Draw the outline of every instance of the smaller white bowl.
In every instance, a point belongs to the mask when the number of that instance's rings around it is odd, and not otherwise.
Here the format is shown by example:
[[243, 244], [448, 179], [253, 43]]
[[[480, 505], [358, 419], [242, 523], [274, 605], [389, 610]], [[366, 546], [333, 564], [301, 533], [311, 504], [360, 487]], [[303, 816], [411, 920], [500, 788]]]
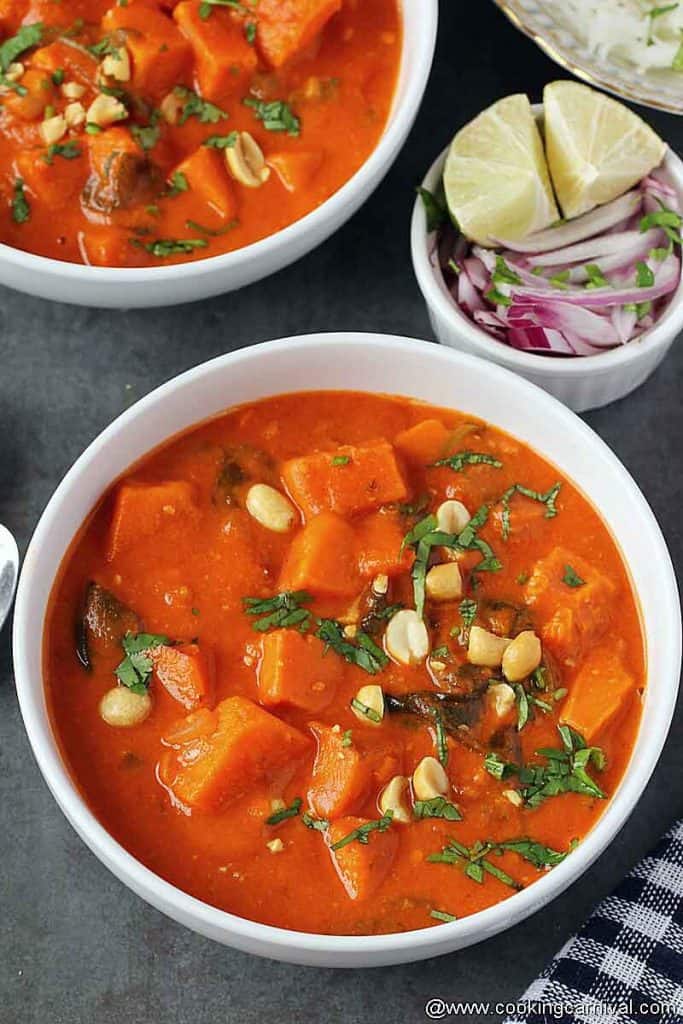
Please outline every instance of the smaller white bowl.
[[[668, 307], [655, 325], [638, 339], [600, 354], [586, 357], [547, 356], [519, 351], [498, 341], [470, 320], [459, 308], [446, 286], [436, 256], [433, 234], [428, 234], [424, 206], [418, 195], [414, 208], [411, 226], [411, 245], [414, 270], [427, 307], [434, 332], [441, 343], [487, 359], [511, 370], [544, 389], [578, 412], [606, 405], [625, 396], [641, 385], [661, 363], [683, 326], [683, 278], [671, 299]], [[683, 203], [683, 161], [669, 148], [663, 164]], [[433, 192], [439, 187], [447, 154], [448, 146], [431, 165], [422, 186]]]

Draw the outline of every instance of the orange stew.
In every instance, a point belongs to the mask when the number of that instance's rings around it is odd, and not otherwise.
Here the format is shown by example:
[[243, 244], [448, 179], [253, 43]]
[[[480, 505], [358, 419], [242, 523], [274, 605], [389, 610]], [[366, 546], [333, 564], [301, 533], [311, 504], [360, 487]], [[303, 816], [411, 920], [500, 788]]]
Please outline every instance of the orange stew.
[[620, 554], [599, 515], [570, 481], [525, 445], [472, 417], [399, 398], [335, 392], [285, 395], [235, 409], [177, 438], [136, 465], [93, 512], [65, 560], [49, 606], [45, 651], [47, 690], [54, 727], [74, 778], [100, 822], [137, 858], [167, 880], [212, 905], [272, 925], [323, 933], [381, 933], [436, 925], [500, 902], [557, 864], [593, 826], [625, 770], [639, 721], [644, 681], [644, 650], [638, 608]]
[[388, 117], [400, 60], [401, 26], [397, 0], [139, 0], [0, 0], [0, 241], [23, 250], [68, 261], [113, 267], [157, 265], [225, 253], [272, 234], [319, 206], [354, 174], [374, 149]]

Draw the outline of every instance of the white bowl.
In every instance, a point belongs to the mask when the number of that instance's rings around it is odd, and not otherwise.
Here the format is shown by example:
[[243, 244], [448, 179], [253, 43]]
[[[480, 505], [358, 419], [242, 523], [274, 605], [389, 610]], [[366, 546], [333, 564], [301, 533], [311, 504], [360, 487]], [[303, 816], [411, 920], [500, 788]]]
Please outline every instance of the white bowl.
[[[411, 245], [414, 270], [425, 301], [435, 334], [441, 343], [485, 358], [508, 368], [548, 391], [577, 412], [603, 406], [623, 397], [642, 384], [661, 363], [683, 326], [683, 278], [665, 312], [654, 326], [638, 339], [617, 348], [589, 357], [544, 356], [517, 350], [498, 341], [469, 319], [460, 309], [448, 291], [434, 251], [434, 236], [427, 233], [426, 214], [419, 196], [414, 207], [411, 228]], [[665, 167], [683, 203], [683, 161], [669, 149], [665, 159]], [[425, 188], [434, 191], [439, 187], [447, 154], [448, 146], [431, 166], [423, 182]]]
[[[671, 561], [653, 514], [631, 477], [609, 449], [582, 421], [544, 392], [492, 364], [430, 344], [384, 335], [341, 334], [309, 336], [262, 344], [210, 361], [168, 382], [125, 412], [90, 445], [62, 481], [42, 516], [27, 553], [19, 586], [14, 623], [14, 662], [17, 689], [24, 721], [39, 767], [63, 812], [91, 850], [130, 888], [167, 915], [209, 937], [242, 950], [287, 961], [320, 966], [361, 967], [413, 961], [448, 952], [494, 935], [540, 908], [579, 877], [615, 836], [636, 804], [654, 768], [667, 735], [677, 693], [681, 655], [680, 609]], [[642, 722], [627, 772], [598, 822], [574, 853], [531, 886], [490, 908], [444, 926], [397, 934], [370, 936], [334, 936], [302, 933], [263, 925], [211, 907], [161, 879], [127, 852], [93, 816], [63, 762], [48, 717], [43, 687], [41, 641], [50, 591], [61, 562], [78, 528], [112, 482], [140, 457], [173, 435], [235, 404], [283, 392], [332, 388], [406, 395], [481, 416], [537, 449], [571, 478], [600, 511], [622, 551], [640, 600], [647, 646], [648, 677]]]
[[176, 265], [135, 268], [90, 267], [35, 255], [0, 243], [0, 283], [42, 298], [88, 306], [112, 308], [141, 308], [190, 302], [231, 291], [259, 280], [290, 264], [323, 242], [351, 217], [372, 192], [390, 168], [407, 137], [422, 99], [431, 67], [435, 45], [438, 16], [438, 0], [402, 0], [403, 45], [400, 72], [388, 122], [377, 146], [357, 172], [335, 193], [315, 210], [273, 235], [229, 253]]

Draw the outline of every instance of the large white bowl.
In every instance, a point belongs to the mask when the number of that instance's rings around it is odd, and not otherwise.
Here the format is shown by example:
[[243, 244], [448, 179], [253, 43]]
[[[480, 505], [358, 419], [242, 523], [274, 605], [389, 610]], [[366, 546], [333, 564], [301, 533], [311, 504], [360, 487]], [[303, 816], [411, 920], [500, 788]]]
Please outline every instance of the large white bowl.
[[[207, 362], [167, 383], [126, 411], [89, 446], [60, 484], [43, 515], [29, 547], [20, 582], [14, 621], [14, 658], [17, 689], [25, 725], [41, 771], [63, 812], [89, 847], [127, 886], [167, 915], [209, 937], [242, 950], [287, 961], [319, 966], [360, 967], [412, 961], [445, 953], [489, 937], [540, 908], [578, 878], [612, 840], [634, 808], [654, 768], [667, 735], [678, 687], [681, 653], [680, 608], [671, 560], [654, 516], [631, 477], [605, 444], [575, 415], [538, 388], [492, 364], [430, 344], [384, 335], [341, 334], [308, 336], [263, 344]], [[113, 481], [141, 456], [171, 436], [235, 404], [283, 392], [315, 389], [348, 389], [404, 395], [465, 411], [486, 419], [537, 449], [575, 482], [601, 512], [622, 551], [641, 603], [647, 646], [648, 677], [642, 722], [627, 772], [594, 829], [567, 859], [528, 888], [491, 908], [447, 925], [398, 934], [359, 937], [307, 934], [262, 925], [213, 908], [159, 878], [118, 844], [94, 817], [65, 767], [49, 722], [43, 687], [41, 640], [50, 590], [64, 554], [84, 519]]]
[[405, 141], [415, 119], [427, 82], [434, 53], [438, 15], [438, 0], [402, 0], [403, 45], [399, 78], [387, 125], [375, 149], [353, 177], [317, 209], [275, 234], [232, 252], [177, 265], [136, 268], [90, 267], [35, 255], [0, 243], [0, 283], [42, 298], [88, 306], [115, 308], [153, 307], [194, 301], [231, 291], [261, 279], [295, 261], [324, 241], [355, 213], [388, 171]]
[[[464, 314], [455, 302], [446, 285], [434, 251], [434, 236], [428, 233], [424, 205], [418, 197], [414, 207], [411, 226], [411, 245], [413, 265], [435, 334], [442, 343], [493, 361], [523, 376], [546, 390], [577, 412], [604, 406], [627, 395], [641, 385], [658, 367], [683, 328], [683, 277], [663, 314], [654, 326], [637, 339], [619, 347], [588, 357], [546, 356], [517, 350], [496, 340]], [[665, 168], [683, 203], [683, 162], [670, 148], [665, 158]], [[423, 186], [433, 192], [439, 189], [448, 147], [435, 160], [424, 179]], [[533, 107], [540, 118], [542, 105]]]

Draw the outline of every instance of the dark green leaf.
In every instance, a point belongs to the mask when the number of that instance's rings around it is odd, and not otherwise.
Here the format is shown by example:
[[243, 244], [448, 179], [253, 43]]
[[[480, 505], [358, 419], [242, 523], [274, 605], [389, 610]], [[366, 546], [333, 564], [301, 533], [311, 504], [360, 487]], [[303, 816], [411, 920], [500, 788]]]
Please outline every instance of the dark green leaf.
[[14, 223], [21, 224], [29, 220], [31, 213], [30, 206], [26, 198], [24, 188], [24, 184], [22, 179], [16, 179], [14, 184], [12, 204], [12, 216]]
[[158, 258], [163, 258], [178, 254], [188, 254], [197, 249], [206, 247], [208, 244], [205, 239], [158, 239], [145, 245], [144, 248], [151, 254]]
[[278, 824], [285, 820], [298, 816], [302, 803], [301, 798], [297, 797], [293, 801], [290, 807], [286, 807], [271, 814], [266, 820], [266, 825], [273, 826]]
[[463, 472], [466, 465], [479, 465], [484, 464], [492, 466], [496, 468], [502, 468], [502, 462], [490, 454], [470, 451], [461, 451], [439, 460], [432, 465], [436, 467], [447, 467], [457, 472]]
[[370, 835], [373, 831], [384, 832], [391, 826], [393, 818], [393, 812], [389, 811], [379, 819], [370, 821], [360, 826], [345, 836], [340, 839], [331, 846], [331, 850], [335, 851], [340, 849], [352, 842], [357, 841], [363, 844], [368, 844]]
[[250, 97], [243, 99], [244, 104], [253, 110], [255, 116], [264, 126], [267, 130], [275, 132], [285, 132], [289, 135], [295, 137], [299, 136], [301, 126], [299, 118], [293, 112], [289, 104], [281, 100], [265, 101]]
[[457, 821], [462, 820], [462, 815], [455, 805], [442, 796], [439, 796], [431, 799], [422, 801], [418, 800], [414, 802], [414, 814], [417, 819], [438, 818], [453, 821]]
[[205, 100], [195, 92], [184, 86], [176, 86], [173, 93], [183, 101], [183, 106], [177, 123], [182, 126], [191, 117], [196, 117], [202, 124], [216, 124], [219, 120], [228, 118], [228, 114], [215, 105]]
[[233, 131], [225, 135], [219, 135], [215, 134], [208, 137], [203, 141], [202, 146], [209, 148], [213, 148], [221, 150], [234, 147], [238, 138], [238, 131]]
[[38, 22], [22, 26], [14, 36], [7, 39], [0, 45], [0, 70], [4, 75], [12, 63], [16, 61], [19, 56], [27, 50], [40, 44], [42, 40], [44, 28], [43, 23]]
[[431, 233], [436, 230], [444, 224], [448, 222], [448, 211], [444, 200], [434, 194], [424, 187], [420, 186], [416, 190], [421, 199], [425, 209], [427, 224], [427, 231]]
[[169, 645], [168, 636], [156, 634], [127, 632], [121, 641], [126, 657], [116, 668], [115, 673], [120, 683], [136, 693], [141, 694], [145, 693], [148, 687], [153, 667], [153, 662], [148, 652], [160, 646]]
[[566, 564], [564, 574], [562, 578], [563, 583], [572, 588], [578, 588], [585, 585], [585, 581], [579, 576], [570, 564]]
[[443, 922], [448, 923], [453, 922], [457, 920], [456, 916], [447, 912], [435, 909], [430, 910], [430, 917]]
[[265, 632], [271, 629], [280, 628], [296, 628], [300, 630], [306, 630], [310, 623], [311, 613], [302, 606], [311, 602], [312, 597], [307, 591], [284, 591], [270, 598], [259, 598], [247, 597], [243, 599], [247, 615], [263, 616], [252, 623], [252, 627], [259, 632]]

